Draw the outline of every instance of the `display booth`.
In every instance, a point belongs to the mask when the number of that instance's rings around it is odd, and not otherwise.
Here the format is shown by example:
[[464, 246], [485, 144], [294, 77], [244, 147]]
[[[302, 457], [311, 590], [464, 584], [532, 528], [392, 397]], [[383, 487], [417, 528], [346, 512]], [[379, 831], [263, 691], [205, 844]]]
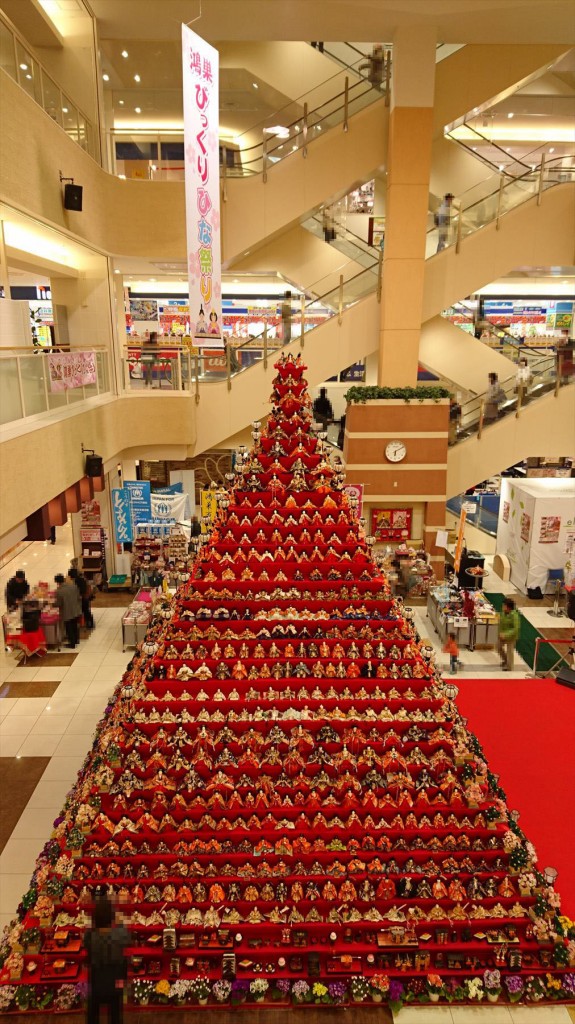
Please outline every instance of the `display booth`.
[[497, 535], [497, 553], [508, 558], [511, 568], [511, 581], [521, 592], [525, 593], [539, 587], [544, 593], [552, 571], [565, 570], [568, 546], [575, 531], [575, 480], [549, 479], [519, 481], [503, 478], [502, 483], [500, 511]]

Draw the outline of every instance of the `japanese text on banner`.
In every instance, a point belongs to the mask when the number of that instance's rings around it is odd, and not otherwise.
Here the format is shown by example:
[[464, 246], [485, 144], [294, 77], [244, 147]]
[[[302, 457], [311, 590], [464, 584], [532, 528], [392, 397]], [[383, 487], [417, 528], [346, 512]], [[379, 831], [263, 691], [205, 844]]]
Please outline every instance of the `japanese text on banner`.
[[220, 210], [219, 171], [219, 87], [218, 83], [219, 53], [185, 25], [182, 25], [182, 37], [186, 215], [191, 332], [198, 346], [223, 347], [221, 301]]

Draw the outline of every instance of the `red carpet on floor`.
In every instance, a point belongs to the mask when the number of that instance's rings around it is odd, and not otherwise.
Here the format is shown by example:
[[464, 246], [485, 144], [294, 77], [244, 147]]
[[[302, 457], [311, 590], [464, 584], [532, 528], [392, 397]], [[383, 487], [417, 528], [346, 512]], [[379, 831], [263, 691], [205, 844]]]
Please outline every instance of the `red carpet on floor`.
[[519, 824], [538, 851], [538, 867], [554, 866], [559, 872], [556, 887], [562, 896], [562, 910], [574, 919], [575, 912], [575, 691], [559, 685], [553, 680], [456, 679], [459, 695], [456, 702], [482, 746], [491, 769], [500, 775], [500, 784], [506, 792], [509, 807], [520, 811]]

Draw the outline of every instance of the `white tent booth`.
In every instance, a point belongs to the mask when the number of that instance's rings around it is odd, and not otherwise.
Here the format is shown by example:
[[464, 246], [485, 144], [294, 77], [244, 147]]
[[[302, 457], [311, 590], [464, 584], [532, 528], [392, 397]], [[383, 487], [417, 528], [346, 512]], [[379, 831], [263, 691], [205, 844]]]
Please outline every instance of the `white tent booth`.
[[497, 536], [497, 553], [506, 556], [511, 566], [511, 582], [523, 593], [539, 586], [544, 593], [551, 570], [565, 569], [568, 549], [575, 532], [575, 479], [553, 478], [519, 480], [512, 478], [502, 478], [501, 497]]

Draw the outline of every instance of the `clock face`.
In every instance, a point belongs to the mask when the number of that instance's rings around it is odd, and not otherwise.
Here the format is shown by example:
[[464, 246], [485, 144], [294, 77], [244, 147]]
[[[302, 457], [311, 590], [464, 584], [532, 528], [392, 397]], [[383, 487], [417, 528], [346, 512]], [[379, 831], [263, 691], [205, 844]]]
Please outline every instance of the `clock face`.
[[385, 449], [385, 453], [387, 460], [394, 463], [402, 461], [406, 456], [407, 452], [405, 444], [397, 439], [388, 443]]

